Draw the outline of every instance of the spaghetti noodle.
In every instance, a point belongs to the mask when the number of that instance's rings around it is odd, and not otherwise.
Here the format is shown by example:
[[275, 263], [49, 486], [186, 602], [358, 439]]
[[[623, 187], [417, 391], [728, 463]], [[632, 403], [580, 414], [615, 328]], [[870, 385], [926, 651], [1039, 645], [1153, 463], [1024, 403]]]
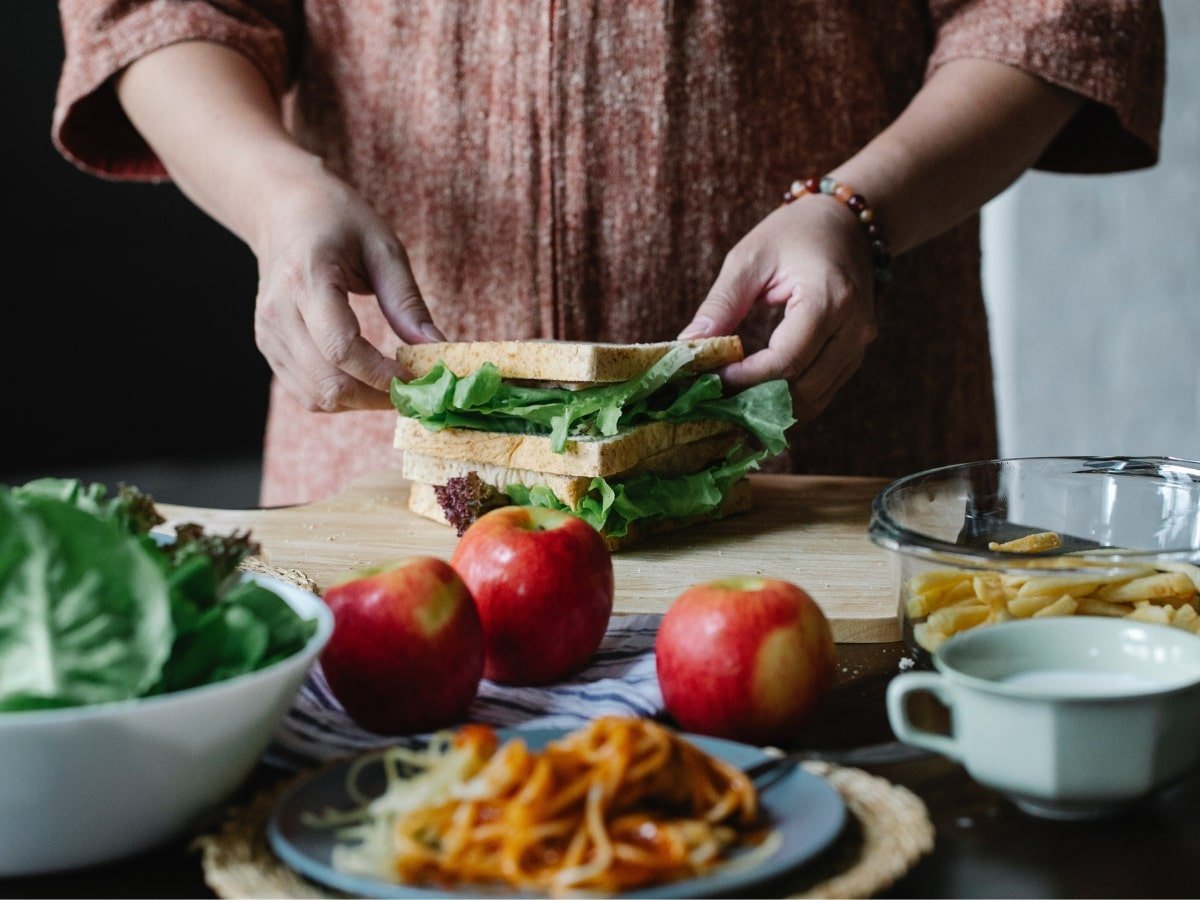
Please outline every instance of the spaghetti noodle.
[[[644, 719], [606, 717], [548, 744], [541, 752], [531, 751], [522, 739], [500, 742], [490, 727], [470, 726], [439, 738], [423, 753], [392, 749], [384, 755], [389, 784], [383, 795], [366, 804], [358, 825], [346, 831], [358, 844], [338, 846], [332, 863], [340, 869], [413, 884], [503, 883], [521, 889], [558, 894], [583, 890], [609, 893], [701, 874], [723, 860], [732, 847], [746, 839], [758, 821], [758, 797], [752, 783], [739, 769], [704, 752], [661, 725]], [[418, 769], [410, 778], [400, 777], [398, 764]]]

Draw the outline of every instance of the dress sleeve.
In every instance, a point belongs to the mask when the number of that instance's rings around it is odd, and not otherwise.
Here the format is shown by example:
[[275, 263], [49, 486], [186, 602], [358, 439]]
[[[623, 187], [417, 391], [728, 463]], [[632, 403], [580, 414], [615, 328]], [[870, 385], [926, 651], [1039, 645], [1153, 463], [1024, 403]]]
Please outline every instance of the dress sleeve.
[[951, 60], [962, 58], [988, 59], [1007, 64], [1082, 95], [1087, 101], [1035, 164], [1035, 168], [1066, 172], [1110, 172], [1150, 167], [1158, 161], [1165, 75], [1165, 36], [1161, 8], [1157, 0], [934, 0], [929, 4], [935, 31], [926, 77]]
[[60, 0], [59, 6], [66, 53], [59, 80], [51, 130], [52, 143], [63, 156], [85, 172], [115, 180], [164, 181], [168, 178], [165, 168], [125, 115], [114, 90], [114, 76], [131, 62], [155, 50], [174, 43], [197, 40], [219, 43], [244, 54], [261, 69], [278, 98], [287, 90], [295, 62], [300, 20], [293, 0]]

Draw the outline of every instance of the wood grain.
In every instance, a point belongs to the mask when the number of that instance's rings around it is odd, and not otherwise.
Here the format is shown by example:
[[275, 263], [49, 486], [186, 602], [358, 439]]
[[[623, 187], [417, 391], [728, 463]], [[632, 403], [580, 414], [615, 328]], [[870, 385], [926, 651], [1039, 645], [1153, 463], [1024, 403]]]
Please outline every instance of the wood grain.
[[[754, 495], [752, 511], [647, 540], [644, 544], [615, 555], [616, 613], [664, 612], [679, 593], [690, 585], [736, 574], [755, 574], [788, 580], [804, 587], [824, 609], [839, 643], [872, 643], [898, 640], [897, 597], [888, 556], [865, 536], [872, 498], [886, 482], [875, 479], [764, 474], [751, 476]], [[449, 559], [457, 540], [453, 531], [407, 510], [408, 484], [397, 471], [368, 475], [336, 498], [296, 507], [253, 510], [221, 510], [158, 504], [167, 521], [163, 530], [190, 520], [220, 532], [247, 528], [262, 546], [262, 556], [274, 566], [303, 570], [323, 588], [354, 569], [408, 556], [431, 555]]]

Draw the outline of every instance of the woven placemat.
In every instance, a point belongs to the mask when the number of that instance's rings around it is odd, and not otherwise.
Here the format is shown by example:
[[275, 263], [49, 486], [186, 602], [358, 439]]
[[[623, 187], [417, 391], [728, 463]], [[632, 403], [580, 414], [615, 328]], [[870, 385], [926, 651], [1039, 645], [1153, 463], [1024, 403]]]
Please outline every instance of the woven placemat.
[[[862, 770], [813, 762], [803, 764], [808, 771], [825, 779], [841, 793], [851, 814], [846, 830], [832, 849], [777, 886], [777, 895], [810, 898], [868, 898], [889, 887], [933, 847], [934, 830], [923, 802], [911, 791]], [[269, 846], [265, 827], [278, 796], [307, 771], [263, 791], [243, 806], [231, 808], [213, 831], [200, 836], [194, 844], [201, 854], [204, 877], [211, 889], [222, 898], [341, 898], [347, 895], [305, 880], [281, 862]]]
[[318, 593], [318, 584], [305, 573], [297, 569], [286, 569], [273, 566], [257, 556], [248, 556], [240, 562], [238, 568], [244, 571], [269, 576], [282, 580], [302, 589], [314, 593]]

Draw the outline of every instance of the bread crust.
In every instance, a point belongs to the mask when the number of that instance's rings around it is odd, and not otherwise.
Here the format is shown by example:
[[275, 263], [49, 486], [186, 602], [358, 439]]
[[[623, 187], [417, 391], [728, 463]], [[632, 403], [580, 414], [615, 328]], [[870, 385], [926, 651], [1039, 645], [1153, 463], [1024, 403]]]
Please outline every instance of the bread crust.
[[552, 451], [549, 437], [467, 429], [447, 428], [433, 433], [413, 418], [398, 416], [394, 434], [394, 446], [398, 449], [449, 459], [490, 462], [498, 466], [568, 476], [606, 476], [629, 471], [647, 458], [714, 435], [745, 432], [734, 424], [716, 421], [673, 423], [658, 421], [635, 427], [608, 438], [568, 440], [562, 453]]
[[741, 339], [735, 335], [684, 341], [627, 344], [549, 340], [454, 342], [403, 345], [396, 350], [396, 359], [418, 377], [427, 373], [441, 360], [457, 376], [469, 375], [487, 361], [496, 365], [504, 378], [573, 384], [621, 382], [638, 376], [660, 359], [673, 347], [684, 344], [696, 350], [696, 357], [685, 370], [692, 372], [709, 371], [744, 358]]
[[[568, 506], [575, 508], [587, 493], [594, 476], [589, 475], [571, 476], [510, 467], [480, 460], [450, 459], [413, 450], [405, 450], [402, 462], [402, 476], [412, 481], [443, 486], [450, 478], [464, 476], [473, 471], [484, 481], [501, 490], [512, 483], [526, 486], [545, 485]], [[728, 432], [705, 437], [644, 458], [632, 468], [614, 477], [625, 477], [648, 471], [666, 477], [674, 477], [694, 472], [725, 456], [742, 439], [738, 433]]]

